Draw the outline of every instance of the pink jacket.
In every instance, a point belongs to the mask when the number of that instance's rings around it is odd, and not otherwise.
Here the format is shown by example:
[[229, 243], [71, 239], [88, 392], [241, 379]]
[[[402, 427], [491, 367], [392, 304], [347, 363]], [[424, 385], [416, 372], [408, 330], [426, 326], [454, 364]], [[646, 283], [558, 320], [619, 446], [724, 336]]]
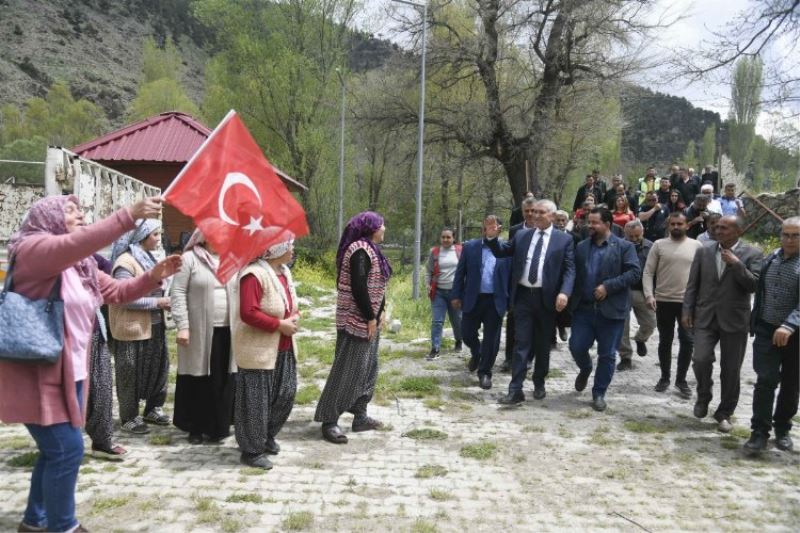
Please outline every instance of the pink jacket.
[[[59, 360], [52, 365], [34, 365], [0, 361], [0, 420], [9, 423], [27, 423], [46, 425], [68, 422], [75, 427], [83, 426], [86, 400], [88, 396], [88, 379], [84, 386], [84, 408], [78, 405], [72, 359], [66, 355], [71, 336], [69, 331], [65, 331], [65, 348]], [[77, 262], [111, 243], [125, 232], [134, 228], [134, 222], [127, 209], [121, 209], [102, 221], [64, 235], [35, 235], [24, 240], [18, 247], [14, 277], [14, 291], [31, 298], [46, 298], [58, 276]], [[147, 294], [159, 284], [147, 275], [124, 281], [118, 281], [98, 270], [98, 280], [105, 303], [118, 303], [133, 300]]]

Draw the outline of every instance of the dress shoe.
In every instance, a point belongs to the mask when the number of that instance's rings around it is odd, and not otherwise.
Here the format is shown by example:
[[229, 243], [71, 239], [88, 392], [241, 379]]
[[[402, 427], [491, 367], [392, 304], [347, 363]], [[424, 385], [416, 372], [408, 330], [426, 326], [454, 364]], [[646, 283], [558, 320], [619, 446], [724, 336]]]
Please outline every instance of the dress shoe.
[[793, 442], [791, 438], [788, 434], [780, 435], [781, 436], [776, 435], [775, 442], [775, 447], [780, 450], [789, 452], [793, 451]]
[[524, 402], [525, 398], [524, 393], [520, 392], [513, 393], [509, 392], [506, 396], [502, 397], [497, 402], [502, 405], [515, 405]]
[[582, 391], [586, 388], [590, 374], [591, 374], [591, 370], [581, 370], [577, 376], [575, 380], [575, 384], [574, 384], [576, 391]]
[[479, 387], [485, 390], [488, 390], [492, 388], [492, 381], [490, 376], [486, 375], [483, 375], [479, 377]]
[[280, 446], [273, 437], [269, 437], [266, 443], [266, 453], [273, 455], [277, 455], [280, 451]]
[[461, 340], [455, 342], [454, 349], [455, 352], [461, 352], [463, 345]]
[[595, 396], [592, 401], [591, 405], [594, 410], [600, 412], [604, 411], [607, 406], [603, 396]]
[[534, 385], [534, 391], [533, 395], [534, 399], [539, 400], [543, 400], [546, 396], [546, 389], [544, 384], [540, 384], [542, 385]]
[[753, 432], [747, 442], [742, 446], [745, 452], [750, 455], [758, 455], [767, 448], [767, 437], [761, 433]]
[[431, 349], [431, 351], [427, 354], [425, 359], [428, 361], [432, 361], [438, 359], [440, 356], [440, 350], [438, 349]]
[[323, 425], [322, 430], [322, 434], [323, 438], [329, 442], [336, 444], [346, 444], [348, 440], [346, 435], [342, 432], [340, 427], [335, 424], [329, 426]]
[[266, 470], [272, 469], [274, 467], [265, 454], [252, 454], [242, 453], [240, 458], [240, 462], [244, 465], [256, 468], [260, 468]]
[[18, 526], [17, 532], [45, 532], [48, 530], [47, 527], [41, 527], [33, 526], [28, 524], [23, 521]]
[[643, 357], [647, 355], [648, 353], [647, 347], [645, 342], [643, 341], [635, 341], [636, 343], [636, 351], [638, 356]]
[[479, 357], [476, 355], [472, 355], [469, 360], [468, 365], [468, 371], [473, 372], [477, 370], [479, 363]]
[[622, 359], [615, 369], [618, 371], [624, 371], [631, 370], [632, 368], [632, 363], [631, 361], [626, 359]]
[[686, 381], [685, 381], [675, 383], [675, 388], [677, 388], [681, 397], [684, 399], [692, 399], [692, 391], [690, 387]]
[[562, 342], [566, 342], [568, 340], [566, 328], [562, 326], [558, 326], [558, 333], [559, 337]]
[[693, 413], [695, 417], [701, 419], [706, 417], [708, 413], [708, 403], [698, 402], [694, 406]]
[[722, 433], [730, 433], [733, 428], [733, 426], [729, 420], [727, 419], [723, 419], [718, 421], [718, 431]]
[[383, 427], [383, 423], [376, 419], [366, 416], [360, 417], [354, 418], [352, 425], [352, 431], [358, 433], [356, 432], [361, 432], [377, 430]]
[[511, 366], [508, 360], [504, 361], [503, 362], [501, 366], [500, 371], [500, 372], [505, 373], [510, 373], [511, 371]]
[[670, 380], [666, 378], [661, 378], [657, 383], [653, 389], [657, 392], [662, 392], [666, 391], [669, 386], [670, 382]]

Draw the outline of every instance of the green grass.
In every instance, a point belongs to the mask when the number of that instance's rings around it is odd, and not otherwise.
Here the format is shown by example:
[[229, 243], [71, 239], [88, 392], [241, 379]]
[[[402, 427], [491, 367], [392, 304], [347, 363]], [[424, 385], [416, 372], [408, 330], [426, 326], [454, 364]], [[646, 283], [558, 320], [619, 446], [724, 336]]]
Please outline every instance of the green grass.
[[447, 439], [448, 435], [446, 433], [436, 429], [428, 428], [418, 428], [404, 433], [403, 436], [416, 440], [442, 440]]
[[306, 337], [300, 337], [296, 339], [297, 347], [297, 357], [299, 362], [319, 362], [326, 366], [330, 366], [333, 363], [335, 343], [331, 341], [323, 341], [318, 339]]
[[742, 445], [740, 441], [737, 437], [729, 435], [725, 435], [720, 441], [720, 445], [724, 448], [730, 450], [738, 450]]
[[20, 436], [18, 437], [7, 437], [0, 439], [0, 449], [13, 450], [19, 450], [24, 449], [35, 446], [35, 442], [29, 437]]
[[314, 383], [304, 386], [298, 390], [295, 399], [295, 403], [298, 405], [308, 405], [318, 400], [321, 394], [321, 389], [315, 384]]
[[614, 443], [615, 441], [611, 439], [608, 435], [610, 431], [608, 427], [600, 426], [594, 430], [589, 439], [589, 443], [600, 446], [608, 446]]
[[287, 515], [282, 524], [284, 529], [291, 531], [300, 531], [309, 529], [313, 524], [314, 519], [313, 514], [307, 511], [301, 512], [294, 512]]
[[429, 398], [425, 398], [423, 401], [423, 404], [426, 408], [436, 410], [440, 409], [444, 404], [444, 400], [440, 397], [433, 397]]
[[13, 457], [7, 460], [7, 464], [13, 467], [28, 468], [32, 468], [35, 464], [38, 459], [39, 455], [39, 451], [33, 451], [18, 455]]
[[94, 515], [98, 515], [106, 513], [110, 510], [124, 506], [128, 503], [129, 499], [127, 496], [121, 496], [117, 497], [101, 497], [93, 500], [90, 514]]
[[463, 446], [460, 451], [460, 457], [469, 458], [480, 460], [487, 460], [493, 457], [497, 451], [497, 444], [487, 441], [482, 441], [480, 442]]
[[434, 488], [429, 490], [429, 496], [432, 500], [437, 501], [447, 501], [455, 499], [454, 495], [450, 492], [445, 490], [437, 489]]
[[422, 398], [426, 396], [436, 395], [440, 394], [439, 379], [432, 376], [409, 376], [400, 380], [398, 384], [398, 390], [405, 396], [409, 396], [415, 398]]
[[260, 494], [254, 493], [235, 493], [228, 496], [225, 501], [231, 503], [254, 503], [258, 504], [263, 503], [263, 499]]
[[[410, 270], [393, 276], [389, 284], [386, 297], [387, 305], [391, 305], [391, 318], [399, 320], [403, 326], [398, 334], [386, 333], [391, 339], [398, 341], [410, 340], [430, 336], [431, 306], [430, 301], [426, 294], [421, 294], [417, 300], [412, 300], [412, 274]], [[425, 292], [423, 287], [421, 292]]]
[[256, 476], [265, 474], [269, 471], [261, 468], [251, 467], [245, 467], [240, 469], [240, 473], [244, 476]]
[[654, 423], [646, 420], [626, 420], [623, 424], [626, 429], [634, 433], [647, 434], [652, 434], [665, 433], [674, 428], [671, 425]]
[[574, 410], [570, 410], [565, 413], [568, 418], [579, 419], [587, 418], [593, 415], [588, 409], [576, 409]]
[[299, 365], [298, 370], [299, 375], [304, 379], [312, 379], [318, 371], [322, 370], [322, 367], [316, 364], [312, 363], [308, 363], [303, 365]]
[[335, 319], [331, 317], [310, 317], [308, 318], [301, 318], [299, 323], [301, 330], [318, 331], [333, 331], [335, 328]]
[[739, 426], [734, 426], [729, 435], [743, 439], [747, 439], [750, 437], [751, 431], [745, 427]]
[[226, 533], [236, 533], [244, 529], [244, 524], [240, 521], [235, 518], [231, 517], [226, 517], [221, 521], [220, 526], [222, 530]]
[[418, 517], [412, 526], [410, 531], [413, 533], [436, 533], [438, 530], [436, 526], [433, 522], [428, 521]]
[[172, 444], [172, 435], [168, 434], [157, 434], [151, 436], [149, 440], [150, 444], [158, 446], [167, 446]]
[[416, 472], [414, 477], [421, 479], [426, 479], [434, 477], [442, 477], [447, 475], [448, 471], [445, 467], [439, 465], [433, 464], [435, 465], [424, 465], [418, 468]]
[[547, 377], [551, 379], [555, 379], [562, 378], [566, 377], [566, 373], [562, 370], [558, 368], [553, 368], [549, 370]]

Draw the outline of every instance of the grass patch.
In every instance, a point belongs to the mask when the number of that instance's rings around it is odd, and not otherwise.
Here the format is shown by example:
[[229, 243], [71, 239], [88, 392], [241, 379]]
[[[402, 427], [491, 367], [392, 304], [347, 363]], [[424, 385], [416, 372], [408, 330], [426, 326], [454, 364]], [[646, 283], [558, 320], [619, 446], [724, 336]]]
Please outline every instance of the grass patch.
[[400, 321], [402, 325], [400, 332], [396, 334], [387, 332], [387, 336], [398, 341], [408, 341], [422, 337], [430, 336], [431, 306], [430, 301], [424, 294], [417, 300], [412, 300], [412, 274], [410, 270], [393, 275], [391, 282], [388, 287], [386, 296], [387, 304], [391, 306], [391, 317]]
[[426, 408], [436, 410], [440, 409], [444, 404], [444, 400], [440, 397], [432, 397], [423, 399], [423, 404]]
[[734, 426], [729, 435], [743, 439], [748, 439], [751, 433], [749, 429], [741, 426]]
[[447, 475], [448, 471], [446, 468], [440, 465], [423, 465], [417, 469], [414, 477], [421, 479], [426, 479], [434, 477], [443, 477]]
[[244, 476], [253, 476], [266, 474], [269, 471], [261, 468], [251, 467], [246, 467], [241, 469], [240, 470], [240, 474]]
[[304, 379], [313, 379], [316, 373], [322, 369], [322, 367], [312, 363], [309, 364], [299, 365], [298, 372], [300, 376]]
[[409, 395], [415, 398], [421, 398], [427, 396], [439, 394], [440, 390], [438, 378], [431, 376], [409, 376], [399, 381], [398, 388], [405, 395]]
[[254, 493], [235, 493], [228, 496], [225, 501], [231, 503], [254, 503], [258, 504], [263, 503], [263, 499], [260, 494]]
[[18, 437], [7, 437], [0, 439], [0, 449], [20, 450], [35, 446], [35, 442], [31, 439], [27, 437], [20, 436]]
[[39, 451], [32, 451], [12, 457], [6, 462], [9, 466], [21, 468], [32, 468], [35, 464], [38, 459], [39, 455]]
[[220, 524], [221, 529], [226, 533], [235, 533], [240, 531], [244, 528], [244, 524], [240, 521], [235, 518], [231, 517], [225, 517]]
[[623, 424], [626, 430], [636, 433], [648, 433], [650, 434], [665, 433], [672, 429], [672, 426], [664, 424], [655, 423], [645, 420], [626, 420]]
[[195, 504], [195, 509], [198, 513], [197, 519], [198, 523], [215, 523], [219, 521], [221, 513], [219, 508], [212, 498], [195, 496], [193, 500]]
[[120, 496], [118, 497], [106, 497], [108, 498], [101, 497], [93, 500], [90, 512], [91, 515], [97, 515], [106, 513], [110, 510], [125, 506], [129, 500], [127, 496]]
[[300, 405], [308, 405], [318, 400], [321, 394], [321, 390], [315, 383], [303, 386], [296, 394], [295, 404]]
[[452, 493], [448, 491], [434, 488], [429, 490], [429, 496], [432, 500], [437, 501], [447, 501], [455, 499]]
[[498, 448], [496, 444], [488, 441], [482, 441], [480, 442], [466, 445], [461, 448], [460, 453], [460, 457], [470, 458], [480, 460], [488, 460], [494, 456]]
[[447, 433], [431, 428], [417, 428], [419, 429], [414, 429], [403, 434], [402, 436], [417, 440], [443, 440], [448, 437]]
[[150, 444], [158, 446], [167, 446], [172, 444], [172, 435], [168, 434], [157, 434], [151, 436], [149, 440]]
[[333, 341], [325, 341], [309, 337], [299, 337], [296, 339], [297, 349], [297, 355], [298, 361], [302, 363], [314, 361], [318, 361], [324, 365], [331, 365], [334, 358], [334, 352], [335, 346]]
[[566, 412], [566, 417], [574, 419], [582, 419], [587, 418], [591, 416], [591, 412], [587, 409], [577, 409]]
[[545, 432], [545, 428], [544, 426], [534, 425], [525, 425], [523, 428], [523, 432], [530, 433], [541, 433]]
[[553, 379], [563, 378], [566, 377], [566, 373], [562, 370], [558, 368], [554, 368], [549, 370], [547, 377]]
[[289, 531], [300, 531], [309, 529], [313, 523], [313, 514], [308, 511], [289, 513], [284, 520], [282, 524], [284, 528]]
[[335, 321], [333, 318], [325, 317], [312, 317], [308, 318], [301, 318], [300, 323], [301, 330], [318, 331], [332, 331], [335, 327]]
[[741, 442], [737, 437], [729, 435], [725, 435], [720, 441], [720, 445], [724, 448], [730, 450], [738, 450], [741, 446]]
[[414, 523], [411, 528], [411, 533], [436, 533], [438, 530], [434, 523], [424, 519], [418, 518]]
[[608, 437], [609, 429], [603, 426], [595, 428], [589, 439], [589, 443], [600, 446], [611, 446], [615, 441]]

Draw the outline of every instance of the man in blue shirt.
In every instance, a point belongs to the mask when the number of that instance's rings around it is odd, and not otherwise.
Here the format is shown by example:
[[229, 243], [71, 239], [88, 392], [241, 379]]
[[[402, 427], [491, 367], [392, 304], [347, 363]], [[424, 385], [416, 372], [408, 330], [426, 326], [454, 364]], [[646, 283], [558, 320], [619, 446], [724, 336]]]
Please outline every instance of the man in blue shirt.
[[[468, 367], [470, 372], [478, 370], [480, 387], [487, 390], [492, 387], [492, 371], [499, 348], [502, 319], [508, 307], [510, 264], [510, 259], [497, 259], [484, 243], [483, 239], [474, 239], [465, 243], [457, 266], [451, 294], [453, 308], [462, 309], [462, 335], [464, 343], [469, 347], [471, 354]], [[488, 215], [483, 221], [483, 234], [488, 238], [496, 238], [502, 227], [495, 215]], [[483, 339], [479, 339], [478, 330], [483, 325]]]
[[616, 355], [622, 335], [625, 321], [631, 309], [630, 287], [641, 277], [641, 269], [634, 244], [617, 237], [611, 233], [612, 217], [611, 212], [604, 208], [593, 208], [589, 215], [590, 238], [580, 242], [575, 251], [576, 278], [572, 302], [573, 315], [570, 351], [580, 370], [575, 382], [576, 390], [581, 391], [585, 389], [592, 370], [592, 361], [588, 351], [596, 340], [598, 359], [592, 395], [592, 407], [599, 412], [606, 409], [605, 393], [613, 377]]

